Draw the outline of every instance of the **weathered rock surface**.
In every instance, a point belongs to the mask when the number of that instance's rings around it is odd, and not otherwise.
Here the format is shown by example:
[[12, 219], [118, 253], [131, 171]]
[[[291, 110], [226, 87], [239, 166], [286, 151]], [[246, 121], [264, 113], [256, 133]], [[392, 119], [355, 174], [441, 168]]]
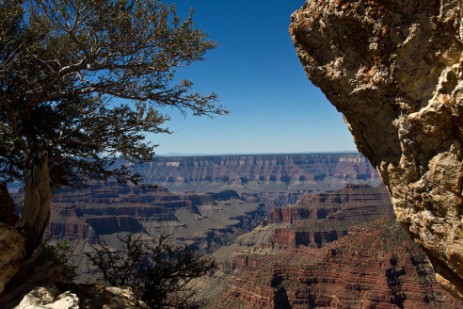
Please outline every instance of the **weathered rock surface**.
[[463, 298], [463, 206], [462, 193], [463, 177], [462, 154], [463, 132], [463, 3], [458, 0], [408, 0], [367, 1], [363, 0], [311, 0], [291, 16], [290, 32], [299, 57], [311, 81], [322, 89], [327, 97], [343, 115], [359, 149], [379, 171], [390, 192], [397, 218], [411, 233], [415, 239], [425, 250], [437, 274], [437, 279], [446, 289]]
[[72, 290], [62, 293], [58, 287], [52, 284], [45, 284], [36, 287], [31, 291], [25, 295], [15, 309], [94, 309], [98, 308], [125, 309], [148, 308], [143, 302], [139, 301], [134, 292], [128, 288], [112, 287], [100, 285], [64, 285], [63, 288]]
[[4, 290], [5, 284], [7, 284], [10, 280], [18, 271], [22, 261], [23, 261], [26, 253], [25, 248], [25, 241], [23, 236], [11, 226], [0, 222], [0, 293]]
[[35, 288], [27, 294], [26, 294], [19, 304], [15, 309], [79, 309], [79, 301], [78, 297], [74, 294], [68, 291], [60, 294], [59, 290], [53, 285], [48, 285]]

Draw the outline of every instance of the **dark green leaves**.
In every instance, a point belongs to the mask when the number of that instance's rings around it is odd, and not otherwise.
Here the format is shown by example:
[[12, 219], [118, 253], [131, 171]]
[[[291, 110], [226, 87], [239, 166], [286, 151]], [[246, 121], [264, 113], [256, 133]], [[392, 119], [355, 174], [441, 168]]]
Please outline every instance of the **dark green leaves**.
[[169, 242], [169, 237], [161, 235], [155, 244], [151, 244], [139, 238], [133, 238], [133, 235], [129, 234], [124, 238], [118, 238], [124, 245], [122, 252], [115, 252], [101, 244], [93, 247], [94, 252], [87, 255], [93, 264], [98, 267], [107, 282], [115, 286], [130, 286], [150, 308], [158, 308], [171, 307], [182, 308], [187, 306], [192, 299], [194, 291], [189, 284], [192, 279], [202, 276], [216, 267], [216, 262], [187, 247], [176, 247]]
[[0, 1], [0, 182], [23, 178], [23, 171], [37, 163], [39, 153], [48, 152], [50, 165], [50, 179], [54, 185], [78, 185], [89, 178], [105, 179], [111, 176], [129, 180], [129, 170], [120, 165], [109, 167], [119, 156], [131, 163], [151, 159], [155, 145], [146, 142], [146, 133], [169, 133], [168, 129], [162, 126], [169, 117], [158, 112], [159, 107], [170, 106], [184, 111], [189, 110], [196, 115], [227, 114], [226, 110], [215, 105], [217, 97], [214, 93], [204, 95], [192, 91], [192, 81], [175, 81], [175, 70], [203, 58], [204, 53], [215, 46], [215, 42], [207, 41], [205, 32], [194, 28], [191, 16], [183, 21], [177, 15], [173, 6], [168, 7], [156, 0], [107, 1], [85, 0], [37, 0], [13, 1]]

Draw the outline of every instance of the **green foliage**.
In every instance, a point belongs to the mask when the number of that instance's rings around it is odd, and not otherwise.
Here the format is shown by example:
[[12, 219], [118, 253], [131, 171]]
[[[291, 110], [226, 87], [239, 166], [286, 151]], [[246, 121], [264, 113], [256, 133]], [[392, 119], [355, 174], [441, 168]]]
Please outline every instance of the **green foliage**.
[[105, 280], [112, 285], [119, 286], [130, 286], [150, 308], [176, 307], [181, 308], [186, 306], [191, 302], [195, 292], [189, 284], [192, 279], [197, 278], [216, 268], [215, 261], [202, 255], [202, 254], [187, 247], [177, 247], [169, 244], [169, 237], [162, 235], [153, 246], [140, 238], [135, 238], [129, 233], [126, 238], [120, 238], [125, 247], [122, 253], [114, 252], [109, 248], [101, 244], [93, 247], [94, 252], [87, 255], [93, 264], [97, 266], [101, 271]]
[[73, 265], [71, 259], [74, 251], [67, 240], [63, 240], [55, 244], [46, 243], [43, 248], [41, 254], [40, 259], [53, 262], [62, 268], [61, 275], [64, 283], [71, 283], [77, 276], [76, 269], [77, 271], [77, 266]]
[[106, 179], [112, 175], [121, 180], [136, 180], [125, 167], [111, 165], [119, 157], [135, 162], [151, 159], [154, 145], [145, 141], [146, 133], [170, 133], [162, 124], [170, 117], [160, 112], [158, 108], [168, 106], [184, 111], [191, 110], [195, 115], [225, 114], [226, 110], [213, 104], [217, 97], [214, 93], [205, 95], [192, 91], [192, 81], [175, 79], [176, 69], [202, 59], [205, 52], [215, 46], [203, 31], [195, 28], [191, 16], [182, 21], [177, 14], [174, 6], [167, 6], [156, 0], [23, 0], [0, 0], [0, 181], [24, 180], [25, 172], [42, 160], [43, 152], [47, 154], [50, 164], [50, 179], [53, 185], [78, 185], [87, 179]]
[[161, 112], [161, 108], [170, 107], [191, 112], [195, 115], [227, 114], [226, 110], [215, 104], [217, 97], [214, 93], [204, 95], [194, 91], [190, 80], [180, 80], [175, 75], [177, 69], [186, 67], [195, 61], [202, 60], [205, 53], [215, 47], [215, 43], [207, 40], [207, 34], [194, 27], [191, 15], [182, 21], [177, 14], [174, 6], [167, 6], [158, 0], [0, 0], [0, 182], [23, 181], [27, 188], [18, 228], [26, 237], [27, 254], [31, 256], [41, 239], [49, 218], [50, 199], [42, 197], [51, 195], [53, 189], [61, 185], [80, 186], [90, 179], [103, 180], [113, 177], [120, 181], [140, 182], [140, 176], [131, 174], [130, 165], [119, 159], [135, 163], [151, 159], [156, 145], [146, 141], [146, 135], [171, 132], [163, 124], [170, 117]]

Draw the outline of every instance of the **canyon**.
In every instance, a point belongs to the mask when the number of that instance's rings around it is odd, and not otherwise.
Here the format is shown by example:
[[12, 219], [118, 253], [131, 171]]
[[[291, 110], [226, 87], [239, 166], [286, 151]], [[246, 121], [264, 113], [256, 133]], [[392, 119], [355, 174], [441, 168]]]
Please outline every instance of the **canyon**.
[[[380, 183], [379, 176], [362, 155], [356, 154], [302, 154], [298, 155], [256, 155], [234, 156], [178, 157], [160, 157], [139, 166], [131, 166], [134, 172], [141, 173], [147, 183], [142, 186], [127, 184], [93, 182], [79, 189], [65, 188], [58, 189], [54, 194], [51, 210], [51, 219], [45, 235], [54, 242], [64, 239], [74, 241], [81, 283], [90, 280], [95, 270], [91, 268], [83, 253], [92, 251], [92, 245], [100, 241], [116, 249], [121, 245], [118, 237], [128, 232], [139, 235], [145, 239], [154, 239], [162, 234], [172, 234], [176, 243], [193, 247], [211, 253], [223, 246], [232, 244], [239, 235], [252, 230], [263, 222], [268, 212], [285, 211], [286, 206], [295, 203], [307, 193], [319, 193], [344, 187], [348, 182], [366, 186]], [[21, 191], [13, 195], [17, 204], [21, 204]], [[319, 211], [329, 213], [324, 205]], [[342, 198], [336, 207], [343, 207]], [[347, 231], [341, 230], [339, 236]]]
[[[198, 305], [215, 308], [463, 308], [463, 257], [463, 3], [458, 0], [403, 1], [311, 0], [291, 16], [290, 33], [296, 52], [307, 75], [343, 116], [361, 154], [300, 154], [155, 157], [151, 162], [133, 165], [118, 159], [116, 165], [140, 174], [145, 180], [145, 185], [121, 184], [113, 182], [88, 182], [81, 188], [59, 188], [51, 194], [49, 168], [56, 170], [59, 160], [47, 162], [48, 150], [58, 138], [44, 138], [37, 164], [31, 163], [33, 177], [26, 177], [25, 190], [29, 198], [24, 201], [21, 189], [10, 197], [5, 185], [0, 183], [0, 248], [6, 252], [0, 261], [0, 297], [3, 301], [16, 282], [9, 282], [13, 275], [32, 280], [32, 266], [46, 279], [50, 278], [47, 265], [28, 265], [25, 256], [31, 257], [49, 220], [46, 232], [48, 241], [54, 243], [63, 240], [71, 241], [81, 283], [99, 279], [99, 275], [84, 257], [98, 242], [119, 251], [121, 235], [131, 233], [146, 240], [154, 240], [162, 234], [173, 235], [171, 241], [197, 249], [216, 258], [220, 268], [195, 282], [199, 290]], [[13, 138], [5, 145], [6, 158], [21, 161], [26, 147], [22, 145], [22, 138]], [[6, 141], [18, 131], [6, 124]], [[28, 205], [18, 222], [18, 205]], [[51, 131], [61, 139], [63, 130]], [[47, 210], [52, 196], [51, 219]], [[19, 178], [25, 166], [18, 164]], [[85, 159], [71, 153], [74, 159]]]
[[365, 155], [379, 172], [384, 182], [388, 186], [398, 221], [409, 231], [415, 241], [421, 245], [435, 269], [438, 282], [454, 295], [463, 299], [463, 291], [462, 198], [463, 173], [462, 156], [463, 130], [463, 71], [462, 67], [463, 45], [463, 8], [460, 0], [408, 1], [393, 0], [381, 1], [315, 0], [306, 2], [303, 7], [291, 15], [290, 34], [302, 65], [310, 80], [321, 89], [332, 104], [342, 113], [359, 151]]
[[[191, 243], [195, 240], [184, 238], [199, 226], [213, 230], [226, 230], [233, 226], [247, 226], [248, 231], [262, 222], [267, 212], [293, 204], [308, 193], [318, 193], [343, 188], [346, 184], [355, 183], [366, 186], [379, 184], [380, 180], [378, 175], [363, 156], [356, 154], [306, 154], [304, 155], [268, 155], [181, 157], [159, 157], [148, 163], [132, 166], [133, 172], [141, 174], [145, 180], [145, 185], [120, 184], [113, 182], [95, 182], [78, 189], [66, 188], [59, 189], [54, 193], [51, 220], [47, 230], [54, 238], [83, 239], [95, 241], [97, 237], [125, 232], [157, 234], [168, 231]], [[214, 216], [220, 211], [225, 220], [214, 227]], [[21, 191], [14, 195], [17, 204], [21, 203]], [[344, 201], [340, 196], [339, 205]], [[197, 243], [198, 248], [205, 245]], [[185, 232], [187, 226], [189, 231]]]
[[394, 216], [386, 186], [373, 187], [366, 185], [348, 185], [342, 189], [317, 194], [309, 193], [302, 196], [296, 204], [272, 210], [262, 224], [250, 232], [239, 236], [234, 244], [220, 248], [213, 254], [219, 262], [220, 270], [204, 284], [209, 293], [206, 297], [206, 308], [416, 308], [463, 308], [463, 303], [440, 288], [435, 279], [434, 272], [423, 251], [397, 222]]
[[[60, 188], [54, 193], [50, 223], [46, 234], [51, 243], [68, 240], [74, 252], [74, 262], [78, 267], [77, 283], [96, 283], [100, 277], [96, 269], [91, 266], [84, 253], [92, 252], [92, 246], [98, 241], [118, 251], [121, 245], [119, 238], [129, 232], [146, 240], [154, 240], [162, 234], [170, 234], [174, 243], [195, 248], [213, 256], [219, 265], [217, 270], [195, 281], [198, 295], [197, 304], [207, 308], [310, 308], [315, 307], [338, 308], [369, 308], [420, 307], [463, 308], [462, 304], [440, 289], [434, 278], [434, 273], [424, 254], [402, 230], [393, 219], [393, 212], [388, 191], [368, 161], [361, 154], [300, 154], [296, 155], [262, 155], [187, 157], [161, 157], [139, 166], [129, 166], [135, 171], [142, 174], [147, 181], [144, 185], [124, 184], [113, 182], [91, 182], [81, 188]], [[12, 195], [17, 206], [21, 203], [21, 190]]]
[[116, 235], [123, 233], [142, 234], [146, 237], [154, 237], [163, 233], [175, 235], [176, 241], [204, 249], [210, 249], [214, 241], [225, 242], [228, 236], [255, 225], [265, 216], [265, 209], [254, 200], [241, 198], [236, 191], [229, 190], [216, 193], [197, 193], [175, 194], [164, 188], [156, 186], [138, 186], [131, 184], [105, 183], [97, 182], [80, 189], [59, 189], [54, 196], [51, 219], [46, 233], [56, 239], [84, 240], [93, 243], [99, 240], [114, 241]]
[[236, 192], [231, 190], [214, 193], [198, 193], [176, 194], [157, 186], [136, 186], [132, 184], [125, 184], [94, 182], [83, 188], [75, 189], [60, 189], [55, 192], [51, 213], [51, 219], [44, 236], [54, 243], [64, 240], [72, 242], [79, 276], [77, 282], [94, 282], [96, 269], [92, 267], [84, 253], [92, 253], [94, 244], [101, 243], [118, 250], [121, 246], [120, 238], [128, 232], [147, 241], [154, 241], [161, 235], [171, 235], [172, 241], [178, 245], [185, 245], [207, 252], [211, 252], [227, 243], [238, 235], [253, 228], [262, 221], [266, 213], [264, 206], [252, 200], [240, 197]]
[[215, 252], [214, 256], [227, 256], [258, 251], [268, 253], [301, 247], [320, 248], [326, 244], [335, 241], [348, 234], [349, 228], [358, 224], [383, 218], [391, 218], [392, 212], [388, 194], [384, 186], [374, 187], [366, 185], [347, 185], [344, 189], [315, 194], [307, 193], [301, 196], [295, 204], [282, 208], [275, 208], [271, 210], [261, 224], [253, 230], [237, 238], [234, 244], [219, 249]]

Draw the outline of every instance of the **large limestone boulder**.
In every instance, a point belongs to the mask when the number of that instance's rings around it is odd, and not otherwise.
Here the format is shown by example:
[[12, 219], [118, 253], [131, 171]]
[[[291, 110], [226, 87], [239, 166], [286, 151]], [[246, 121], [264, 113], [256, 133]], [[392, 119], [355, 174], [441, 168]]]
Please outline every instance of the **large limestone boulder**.
[[75, 294], [68, 291], [63, 293], [60, 293], [56, 286], [49, 284], [51, 285], [40, 286], [35, 288], [23, 297], [19, 305], [14, 308], [16, 309], [79, 309], [79, 299]]
[[15, 229], [9, 225], [0, 222], [0, 293], [3, 291], [5, 286], [10, 280], [17, 272], [21, 264], [24, 259], [26, 253], [25, 248], [25, 241], [22, 235]]
[[290, 33], [302, 64], [311, 81], [322, 89], [326, 96], [344, 116], [346, 122], [360, 151], [376, 166], [389, 189], [397, 218], [411, 233], [415, 239], [425, 250], [437, 273], [438, 280], [446, 289], [463, 298], [463, 204], [462, 196], [463, 182], [462, 148], [463, 138], [463, 2], [459, 0], [390, 0], [378, 1], [356, 0], [310, 0], [291, 17]]
[[20, 299], [19, 304], [13, 308], [18, 309], [92, 309], [96, 308], [109, 309], [148, 309], [147, 305], [138, 299], [137, 295], [129, 288], [113, 287], [89, 284], [85, 285], [66, 285], [70, 290], [63, 293], [53, 284], [47, 283], [32, 287], [30, 291]]

